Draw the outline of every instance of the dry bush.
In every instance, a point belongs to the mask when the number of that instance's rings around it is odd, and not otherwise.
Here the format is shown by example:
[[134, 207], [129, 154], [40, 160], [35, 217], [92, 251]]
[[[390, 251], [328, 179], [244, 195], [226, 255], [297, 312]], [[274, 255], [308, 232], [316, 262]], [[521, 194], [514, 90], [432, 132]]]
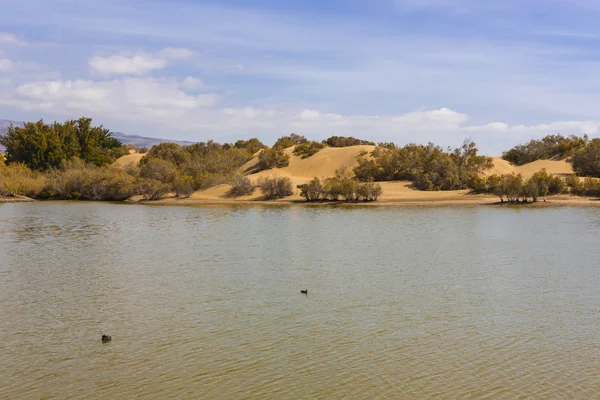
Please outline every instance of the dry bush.
[[0, 188], [2, 188], [6, 191], [25, 196], [32, 197], [38, 197], [44, 188], [46, 180], [43, 174], [29, 169], [25, 164], [17, 163], [13, 163], [9, 165], [0, 167]]
[[233, 180], [231, 188], [229, 192], [229, 195], [234, 197], [251, 195], [255, 190], [256, 186], [253, 184], [249, 178], [241, 175], [236, 175]]
[[257, 185], [260, 189], [264, 195], [266, 199], [270, 199], [281, 198], [293, 195], [293, 187], [291, 179], [287, 177], [262, 177], [257, 180]]

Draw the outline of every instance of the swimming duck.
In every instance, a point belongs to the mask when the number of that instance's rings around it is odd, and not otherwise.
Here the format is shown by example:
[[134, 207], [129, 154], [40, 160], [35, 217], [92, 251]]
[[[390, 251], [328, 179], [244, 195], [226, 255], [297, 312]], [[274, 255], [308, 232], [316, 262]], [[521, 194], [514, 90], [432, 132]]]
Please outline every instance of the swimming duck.
[[102, 342], [112, 341], [111, 340], [111, 336], [106, 335], [102, 335]]

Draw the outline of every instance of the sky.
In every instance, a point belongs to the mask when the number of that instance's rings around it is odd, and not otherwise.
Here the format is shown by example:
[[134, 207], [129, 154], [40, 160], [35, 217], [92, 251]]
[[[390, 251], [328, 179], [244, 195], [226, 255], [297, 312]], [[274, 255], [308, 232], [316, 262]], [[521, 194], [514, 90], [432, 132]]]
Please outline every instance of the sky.
[[191, 141], [215, 140], [223, 143], [256, 136], [269, 145], [281, 136], [294, 132], [319, 141], [335, 134], [377, 141], [393, 141], [399, 144], [432, 142], [457, 148], [467, 136], [476, 141], [483, 153], [495, 155], [519, 143], [553, 133], [600, 136], [600, 3], [586, 0], [301, 0], [0, 0], [0, 115], [1, 119], [60, 121], [86, 116], [116, 132]]

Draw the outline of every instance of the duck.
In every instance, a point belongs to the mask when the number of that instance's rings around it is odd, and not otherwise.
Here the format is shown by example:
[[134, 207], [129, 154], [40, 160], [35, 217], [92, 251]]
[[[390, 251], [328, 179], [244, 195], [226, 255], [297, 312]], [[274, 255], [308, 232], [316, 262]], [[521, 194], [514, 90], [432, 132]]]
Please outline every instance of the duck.
[[307, 294], [308, 293], [308, 289], [304, 290], [301, 290], [302, 295], [303, 294]]
[[101, 338], [102, 342], [112, 341], [111, 340], [111, 336], [106, 335], [102, 335], [102, 340]]

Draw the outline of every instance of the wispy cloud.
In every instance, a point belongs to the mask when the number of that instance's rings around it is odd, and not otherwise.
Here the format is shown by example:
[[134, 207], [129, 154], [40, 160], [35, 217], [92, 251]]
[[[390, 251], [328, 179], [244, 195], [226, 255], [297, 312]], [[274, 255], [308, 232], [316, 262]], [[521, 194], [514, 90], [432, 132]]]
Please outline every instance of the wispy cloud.
[[107, 76], [114, 75], [144, 75], [156, 70], [165, 68], [171, 61], [184, 60], [189, 58], [194, 54], [191, 50], [182, 48], [165, 48], [156, 54], [152, 54], [141, 51], [133, 53], [125, 52], [120, 54], [104, 57], [96, 56], [89, 59], [89, 65], [91, 72], [101, 75]]
[[[504, 142], [553, 130], [595, 134], [600, 86], [600, 32], [596, 27], [600, 9], [583, 0], [531, 1], [401, 0], [304, 3], [282, 2], [267, 8], [261, 2], [191, 2], [175, 0], [167, 5], [157, 2], [141, 8], [134, 2], [89, 0], [75, 8], [70, 1], [56, 0], [51, 5], [41, 0], [4, 0], [0, 24], [11, 27], [11, 33], [0, 34], [3, 79], [0, 110], [9, 119], [12, 113], [37, 118], [39, 114], [72, 117], [84, 112], [148, 133], [182, 135], [187, 139], [203, 139], [231, 134], [264, 136], [265, 140], [293, 130], [321, 136], [333, 133], [402, 140], [460, 141], [465, 134], [474, 135], [496, 153]], [[55, 45], [51, 48], [11, 45], [21, 37]], [[40, 63], [39, 76], [24, 76], [18, 63]]]

